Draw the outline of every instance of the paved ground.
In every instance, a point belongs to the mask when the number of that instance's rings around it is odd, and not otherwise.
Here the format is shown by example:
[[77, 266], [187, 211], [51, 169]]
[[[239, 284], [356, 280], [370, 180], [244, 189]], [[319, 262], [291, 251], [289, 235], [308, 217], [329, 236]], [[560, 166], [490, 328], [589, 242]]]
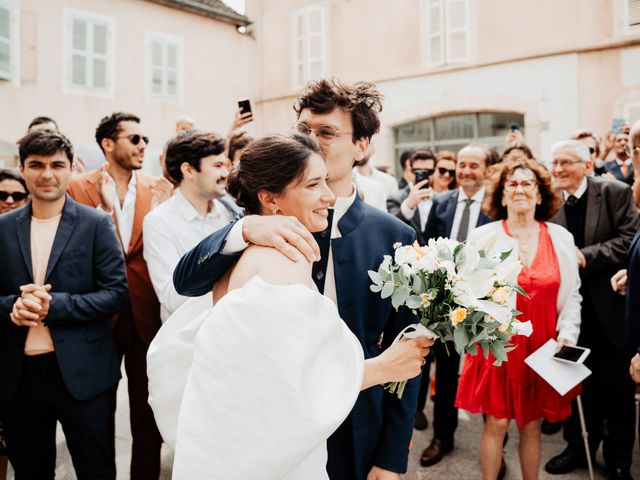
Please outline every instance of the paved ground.
[[[481, 479], [479, 460], [479, 442], [482, 431], [482, 419], [480, 415], [471, 415], [461, 410], [459, 425], [456, 436], [456, 449], [438, 464], [425, 469], [419, 465], [419, 455], [431, 440], [432, 428], [422, 432], [415, 431], [409, 465], [409, 471], [403, 480], [449, 479], [454, 480], [463, 479], [468, 480]], [[117, 441], [116, 445], [117, 455], [118, 479], [124, 480], [129, 478], [128, 471], [131, 441], [128, 423], [128, 411], [126, 393], [126, 380], [123, 380], [119, 390], [117, 424]], [[505, 452], [508, 469], [506, 480], [520, 479], [517, 446], [517, 429], [512, 425], [509, 435], [510, 439]], [[69, 455], [64, 442], [64, 436], [58, 431], [58, 462], [56, 476], [57, 480], [74, 480], [75, 476]], [[543, 436], [543, 444], [542, 457], [544, 462], [565, 448], [560, 433], [552, 436]], [[559, 476], [548, 475], [542, 470], [540, 480], [575, 480], [588, 479], [588, 471], [584, 468], [569, 475]], [[165, 449], [163, 453], [163, 463], [161, 480], [171, 479], [172, 454]], [[638, 444], [634, 449], [634, 461], [632, 471], [634, 478], [640, 480], [640, 462]], [[606, 478], [601, 453], [598, 453], [595, 479]], [[432, 419], [432, 401], [427, 406], [429, 419]], [[10, 471], [8, 480], [14, 480]]]

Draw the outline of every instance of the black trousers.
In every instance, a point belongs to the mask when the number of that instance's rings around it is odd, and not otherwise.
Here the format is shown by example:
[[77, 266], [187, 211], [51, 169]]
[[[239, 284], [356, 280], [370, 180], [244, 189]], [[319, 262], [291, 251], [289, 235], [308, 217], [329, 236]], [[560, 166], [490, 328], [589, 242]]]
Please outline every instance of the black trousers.
[[[454, 441], [454, 436], [458, 423], [458, 410], [455, 406], [455, 401], [458, 385], [458, 377], [460, 361], [460, 355], [456, 352], [452, 343], [447, 344], [448, 353], [442, 341], [436, 341], [431, 350], [433, 359], [436, 363], [435, 384], [436, 384], [434, 400], [433, 425], [434, 437], [452, 445]], [[429, 388], [429, 380], [430, 360], [423, 368], [418, 404], [418, 409], [424, 408]]]
[[[635, 439], [635, 386], [629, 374], [629, 357], [611, 344], [598, 321], [583, 310], [587, 314], [583, 316], [579, 345], [591, 348], [591, 352], [584, 364], [592, 371], [592, 375], [585, 379], [581, 396], [583, 405], [590, 450], [593, 456], [602, 442], [604, 460], [609, 470], [618, 467], [627, 470], [631, 467], [633, 446]], [[572, 405], [572, 415], [565, 424], [564, 437], [573, 451], [580, 456], [584, 454], [584, 442], [582, 438], [577, 405], [575, 400]]]
[[[113, 331], [120, 359], [124, 358], [124, 364], [128, 382], [128, 392], [132, 441], [130, 473], [130, 480], [157, 480], [160, 474], [162, 438], [156, 424], [152, 409], [148, 403], [148, 383], [146, 357], [148, 346], [142, 339], [136, 330], [129, 308], [120, 314]], [[112, 433], [112, 448], [115, 449], [115, 415], [116, 397], [114, 389], [113, 398], [113, 407], [111, 423]]]
[[110, 449], [110, 430], [109, 421], [112, 408], [113, 388], [85, 401], [79, 401], [73, 398], [64, 384], [54, 353], [24, 357], [22, 375], [16, 396], [3, 412], [2, 420], [5, 431], [9, 459], [15, 471], [15, 480], [47, 480], [55, 478], [56, 452], [56, 421], [61, 423], [77, 477], [81, 480], [116, 479], [115, 462]]

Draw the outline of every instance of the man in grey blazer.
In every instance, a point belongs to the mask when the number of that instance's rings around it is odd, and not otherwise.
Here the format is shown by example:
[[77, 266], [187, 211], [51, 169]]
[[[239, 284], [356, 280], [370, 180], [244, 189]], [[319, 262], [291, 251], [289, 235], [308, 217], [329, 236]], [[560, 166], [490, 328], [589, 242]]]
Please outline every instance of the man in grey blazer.
[[[583, 298], [581, 330], [578, 345], [592, 349], [585, 363], [593, 372], [583, 383], [582, 400], [584, 405], [590, 449], [592, 457], [602, 441], [605, 462], [611, 479], [629, 479], [635, 424], [634, 387], [628, 373], [629, 360], [624, 341], [624, 298], [612, 291], [608, 281], [614, 273], [626, 265], [627, 253], [638, 226], [638, 216], [632, 200], [631, 189], [620, 181], [588, 177], [591, 160], [588, 149], [580, 142], [571, 140], [556, 143], [553, 147], [552, 174], [561, 189], [565, 204], [552, 221], [565, 227], [573, 234], [578, 251], [578, 259], [582, 284], [581, 293]], [[568, 444], [564, 451], [547, 462], [544, 469], [551, 474], [568, 473], [578, 466], [587, 465], [577, 412], [574, 404], [572, 417], [565, 423], [564, 437]]]

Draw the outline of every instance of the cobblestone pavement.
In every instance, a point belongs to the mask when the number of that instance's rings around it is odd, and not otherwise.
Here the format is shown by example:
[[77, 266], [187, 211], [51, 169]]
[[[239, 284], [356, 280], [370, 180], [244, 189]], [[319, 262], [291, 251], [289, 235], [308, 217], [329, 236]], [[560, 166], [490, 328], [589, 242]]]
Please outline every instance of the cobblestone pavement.
[[[422, 451], [429, 443], [432, 434], [431, 425], [425, 432], [414, 431], [413, 444], [409, 461], [409, 470], [402, 480], [456, 480], [460, 479], [469, 480], [481, 479], [479, 460], [479, 443], [482, 430], [482, 419], [480, 415], [471, 415], [461, 410], [456, 438], [455, 450], [436, 465], [426, 468], [420, 466], [419, 457]], [[128, 409], [126, 393], [126, 380], [123, 380], [119, 388], [116, 426], [117, 436], [116, 442], [118, 479], [125, 480], [129, 478], [128, 471], [130, 456], [131, 439], [128, 422]], [[509, 433], [510, 438], [505, 450], [505, 457], [508, 468], [506, 480], [520, 479], [517, 445], [517, 430], [513, 424]], [[58, 455], [56, 480], [75, 480], [75, 475], [60, 428], [58, 434]], [[565, 445], [560, 433], [552, 436], [543, 436], [542, 457], [542, 464], [554, 455], [562, 451]], [[556, 476], [549, 475], [541, 468], [540, 480], [582, 480], [590, 478], [586, 469], [577, 470], [570, 475]], [[171, 476], [172, 453], [167, 449], [163, 448], [161, 480], [169, 480]], [[632, 472], [633, 478], [640, 480], [640, 462], [638, 445], [636, 442]], [[601, 452], [598, 453], [595, 479], [606, 478]], [[432, 402], [428, 401], [427, 418], [432, 419]], [[10, 471], [8, 480], [14, 480]]]

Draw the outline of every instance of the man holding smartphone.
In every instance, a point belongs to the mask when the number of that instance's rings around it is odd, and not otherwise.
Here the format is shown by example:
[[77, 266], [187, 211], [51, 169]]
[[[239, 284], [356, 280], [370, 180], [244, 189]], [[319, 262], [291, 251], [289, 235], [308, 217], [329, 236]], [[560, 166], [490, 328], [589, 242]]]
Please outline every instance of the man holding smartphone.
[[434, 174], [436, 157], [430, 148], [418, 148], [409, 159], [414, 180], [387, 198], [387, 208], [388, 212], [413, 227], [421, 244], [425, 244], [426, 240], [423, 236], [424, 231], [432, 203], [431, 197], [433, 193], [430, 187], [430, 177]]

